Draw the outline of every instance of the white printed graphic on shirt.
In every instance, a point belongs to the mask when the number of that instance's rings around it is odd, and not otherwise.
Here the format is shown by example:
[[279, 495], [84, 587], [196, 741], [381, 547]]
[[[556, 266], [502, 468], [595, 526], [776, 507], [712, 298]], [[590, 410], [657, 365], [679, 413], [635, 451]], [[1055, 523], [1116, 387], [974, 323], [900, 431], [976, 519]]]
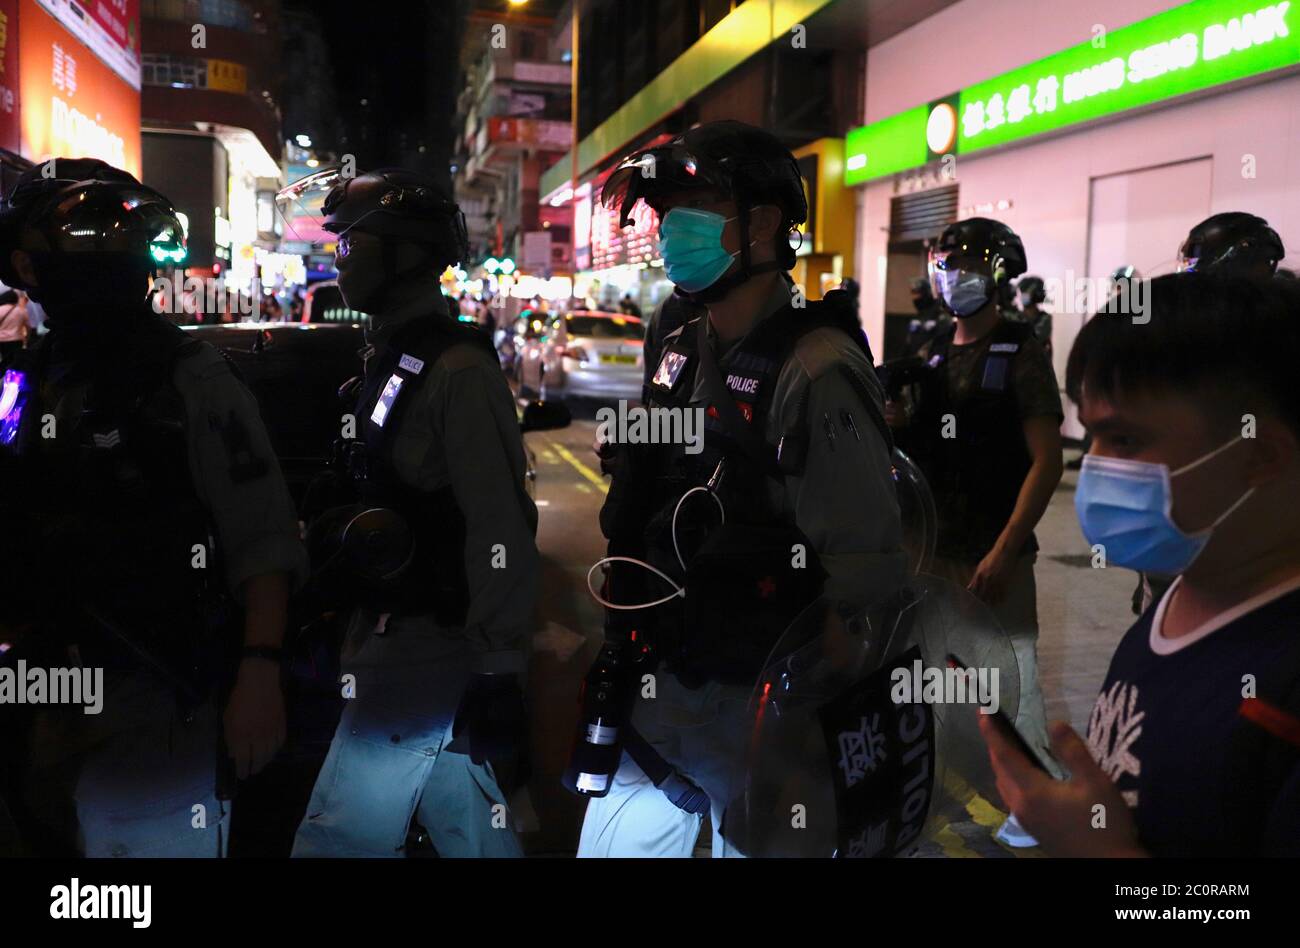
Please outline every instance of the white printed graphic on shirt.
[[[1099, 693], [1090, 718], [1087, 742], [1094, 758], [1103, 771], [1115, 782], [1126, 774], [1136, 777], [1140, 776], [1141, 762], [1133, 751], [1133, 746], [1141, 734], [1145, 711], [1137, 711], [1138, 691], [1136, 686], [1117, 680], [1108, 692]], [[1138, 806], [1138, 794], [1136, 790], [1123, 792], [1124, 801], [1131, 807]]]

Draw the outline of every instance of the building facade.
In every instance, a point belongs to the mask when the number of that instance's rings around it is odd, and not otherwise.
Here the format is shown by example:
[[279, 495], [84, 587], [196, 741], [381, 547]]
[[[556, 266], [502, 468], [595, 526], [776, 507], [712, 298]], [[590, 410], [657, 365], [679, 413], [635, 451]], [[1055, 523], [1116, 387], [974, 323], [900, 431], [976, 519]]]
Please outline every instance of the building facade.
[[221, 275], [242, 286], [258, 275], [257, 253], [276, 249], [275, 219], [258, 210], [281, 184], [280, 74], [281, 50], [279, 3], [274, 0], [142, 0], [142, 113], [145, 182], [169, 195], [187, 219], [190, 269], [199, 273]]
[[[925, 244], [953, 219], [974, 216], [1001, 218], [1022, 237], [1030, 271], [1047, 281], [1058, 379], [1073, 341], [1110, 272], [1127, 263], [1146, 278], [1174, 271], [1179, 247], [1191, 227], [1214, 212], [1245, 211], [1265, 217], [1300, 259], [1300, 63], [1300, 11], [1287, 4], [1248, 0], [1095, 0], [1085, 5], [1056, 0], [1028, 5], [1008, 0], [962, 0], [867, 51], [864, 129], [848, 136], [848, 177], [860, 195], [858, 227], [864, 325], [873, 340], [894, 334], [889, 325], [912, 316], [907, 284], [925, 273]], [[1065, 434], [1076, 437], [1083, 433], [1069, 406]], [[1034, 37], [1034, 46], [1008, 41], [1008, 36]]]

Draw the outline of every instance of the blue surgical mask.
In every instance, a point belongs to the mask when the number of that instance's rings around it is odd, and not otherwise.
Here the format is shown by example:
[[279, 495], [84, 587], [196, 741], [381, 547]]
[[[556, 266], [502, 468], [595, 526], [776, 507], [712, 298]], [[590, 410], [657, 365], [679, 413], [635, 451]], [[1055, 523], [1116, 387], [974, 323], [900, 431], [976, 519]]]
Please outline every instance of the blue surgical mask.
[[958, 318], [966, 318], [979, 311], [992, 299], [994, 286], [992, 278], [983, 273], [954, 269], [950, 270], [934, 270], [940, 296], [950, 311]]
[[660, 225], [658, 247], [669, 280], [686, 292], [699, 292], [714, 284], [730, 267], [738, 253], [729, 253], [722, 246], [721, 237], [726, 224], [736, 218], [725, 218], [720, 214], [696, 208], [673, 207], [664, 217]]
[[1149, 462], [1086, 455], [1083, 460], [1075, 497], [1075, 504], [1082, 531], [1090, 544], [1103, 546], [1107, 563], [1139, 571], [1165, 575], [1177, 575], [1189, 568], [1208, 543], [1214, 530], [1245, 502], [1255, 490], [1250, 488], [1209, 526], [1193, 534], [1184, 533], [1172, 520], [1172, 479], [1211, 459], [1242, 439], [1238, 437], [1171, 473], [1167, 465]]

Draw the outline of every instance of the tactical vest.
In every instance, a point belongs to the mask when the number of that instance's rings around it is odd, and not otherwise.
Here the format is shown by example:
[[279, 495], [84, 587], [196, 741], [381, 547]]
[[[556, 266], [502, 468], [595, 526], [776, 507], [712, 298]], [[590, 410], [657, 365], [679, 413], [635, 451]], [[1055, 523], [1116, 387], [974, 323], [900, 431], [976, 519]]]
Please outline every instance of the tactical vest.
[[975, 382], [961, 397], [951, 391], [946, 364], [955, 331], [955, 325], [931, 342], [929, 369], [922, 383], [918, 413], [908, 427], [905, 448], [911, 452], [931, 485], [939, 515], [937, 552], [942, 556], [977, 561], [989, 552], [1013, 512], [1020, 491], [1032, 463], [1023, 432], [1023, 421], [1013, 385], [1013, 360], [1034, 332], [1027, 324], [1002, 320], [993, 331], [990, 343], [975, 369]]
[[466, 523], [450, 485], [429, 492], [408, 485], [399, 476], [394, 461], [396, 435], [437, 361], [456, 343], [474, 344], [495, 360], [495, 353], [489, 336], [477, 327], [434, 317], [413, 319], [370, 357], [356, 411], [362, 434], [350, 456], [350, 470], [364, 504], [396, 510], [410, 525], [415, 543], [414, 557], [399, 588], [384, 598], [382, 610], [399, 615], [433, 614], [441, 625], [463, 625], [470, 599], [465, 563]]
[[[631, 530], [641, 530], [636, 542], [621, 545], [619, 510], [601, 511], [612, 553], [633, 550], [685, 586], [687, 594], [634, 619], [652, 636], [657, 653], [689, 688], [711, 681], [750, 685], [778, 639], [798, 613], [820, 596], [825, 576], [816, 552], [789, 515], [774, 504], [772, 485], [802, 474], [810, 436], [804, 404], [795, 423], [772, 445], [765, 433], [779, 374], [800, 339], [814, 329], [831, 326], [849, 334], [870, 358], [869, 347], [852, 310], [825, 300], [797, 310], [791, 305], [759, 323], [717, 369], [752, 437], [738, 437], [712, 400], [704, 413], [703, 450], [689, 455], [683, 442], [633, 446], [638, 485], [611, 486], [610, 502], [640, 502]], [[700, 317], [688, 322], [676, 337], [668, 339], [647, 387], [647, 410], [688, 411], [700, 368]], [[727, 511], [721, 524], [716, 503], [701, 491], [681, 500], [690, 489], [707, 485]], [[872, 394], [855, 378], [869, 412], [880, 415]], [[642, 588], [662, 596], [662, 584], [651, 578]], [[794, 545], [806, 551], [806, 561], [794, 568]], [[645, 492], [641, 498], [626, 498], [626, 491]], [[874, 423], [889, 438], [882, 417]], [[677, 518], [674, 548], [673, 516]]]
[[52, 418], [61, 385], [52, 381], [49, 340], [26, 352], [13, 369], [23, 374], [14, 426], [0, 440], [7, 475], [5, 582], [22, 585], [18, 611], [65, 644], [77, 644], [86, 662], [119, 665], [137, 662], [140, 648], [175, 674], [189, 678], [213, 631], [230, 617], [210, 516], [197, 494], [190, 468], [185, 405], [173, 382], [178, 363], [197, 354], [203, 344], [164, 320], [152, 318], [130, 341], [130, 364], [71, 366], [67, 389], [86, 387], [82, 411], [76, 418]]

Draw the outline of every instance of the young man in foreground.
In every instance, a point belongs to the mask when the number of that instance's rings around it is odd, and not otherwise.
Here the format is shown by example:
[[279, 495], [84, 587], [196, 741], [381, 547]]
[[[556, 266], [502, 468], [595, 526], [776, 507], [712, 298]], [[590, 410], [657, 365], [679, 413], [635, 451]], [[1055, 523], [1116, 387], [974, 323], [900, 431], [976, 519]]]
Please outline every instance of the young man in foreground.
[[980, 718], [1004, 802], [1051, 854], [1079, 856], [1143, 856], [1300, 855], [1300, 631], [1300, 507], [1294, 501], [1300, 481], [1300, 393], [1292, 379], [1300, 354], [1300, 295], [1282, 283], [1256, 284], [1185, 273], [1153, 281], [1149, 325], [1100, 314], [1076, 338], [1067, 369], [1067, 389], [1094, 441], [1080, 473], [1076, 505], [1088, 544], [1104, 547], [1107, 565], [1178, 576], [1166, 594], [1136, 622], [1120, 643], [1091, 716], [1087, 743], [1061, 722], [1053, 728], [1053, 747], [1072, 778], [1057, 782], [1038, 772], [985, 717]]

